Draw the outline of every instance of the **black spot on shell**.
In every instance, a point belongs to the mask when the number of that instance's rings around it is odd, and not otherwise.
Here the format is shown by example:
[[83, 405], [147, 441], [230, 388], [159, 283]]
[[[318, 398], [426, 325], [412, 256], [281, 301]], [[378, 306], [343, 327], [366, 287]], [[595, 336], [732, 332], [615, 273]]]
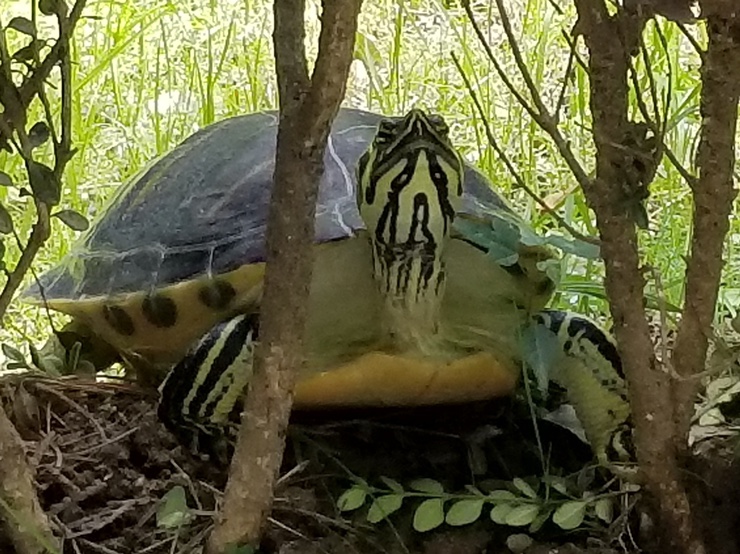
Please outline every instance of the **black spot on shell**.
[[104, 318], [113, 329], [121, 335], [130, 336], [134, 334], [135, 328], [132, 318], [128, 315], [124, 309], [119, 306], [111, 305], [105, 305], [103, 308], [103, 314]]
[[150, 323], [157, 327], [164, 328], [171, 327], [177, 322], [177, 307], [173, 300], [162, 294], [156, 294], [145, 297], [142, 305], [142, 309], [145, 316]]
[[200, 301], [206, 306], [214, 310], [222, 310], [229, 306], [236, 294], [236, 292], [232, 285], [225, 281], [213, 280], [201, 288], [198, 294]]

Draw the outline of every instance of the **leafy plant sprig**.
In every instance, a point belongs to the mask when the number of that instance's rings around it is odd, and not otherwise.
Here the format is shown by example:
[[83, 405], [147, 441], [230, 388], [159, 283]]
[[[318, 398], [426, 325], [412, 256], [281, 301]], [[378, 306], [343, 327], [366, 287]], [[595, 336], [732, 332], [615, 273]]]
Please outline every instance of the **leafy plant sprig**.
[[406, 501], [412, 499], [421, 499], [414, 512], [413, 527], [417, 532], [427, 532], [445, 524], [452, 526], [462, 526], [478, 521], [485, 512], [497, 524], [515, 527], [528, 527], [529, 533], [537, 533], [549, 519], [563, 530], [573, 530], [585, 524], [603, 523], [608, 524], [614, 520], [615, 497], [626, 493], [610, 491], [598, 493], [587, 491], [577, 494], [566, 479], [552, 476], [543, 478], [513, 479], [510, 488], [493, 490], [485, 492], [471, 485], [466, 486], [467, 493], [446, 493], [442, 484], [435, 480], [424, 478], [411, 481], [406, 489], [396, 480], [386, 477], [380, 478], [384, 486], [373, 486], [363, 479], [354, 477], [354, 484], [340, 495], [337, 501], [337, 508], [343, 512], [352, 512], [368, 505], [366, 520], [372, 524], [382, 521], [401, 509]]
[[[0, 148], [17, 155], [23, 160], [27, 175], [19, 182], [6, 172], [0, 172], [0, 185], [7, 187], [18, 187], [18, 198], [31, 198], [36, 211], [36, 222], [25, 241], [16, 231], [10, 211], [0, 203], [0, 234], [13, 235], [22, 254], [13, 268], [6, 267], [4, 244], [0, 251], [0, 268], [7, 277], [0, 293], [0, 320], [5, 313], [14, 295], [30, 268], [37, 253], [51, 235], [51, 218], [56, 218], [75, 230], [87, 229], [87, 220], [82, 214], [66, 209], [51, 212], [60, 202], [64, 169], [75, 153], [71, 140], [72, 114], [72, 80], [70, 42], [73, 31], [81, 16], [87, 0], [77, 0], [70, 10], [64, 0], [42, 0], [31, 4], [30, 17], [16, 16], [6, 24], [0, 19]], [[39, 38], [39, 16], [55, 17], [58, 29], [58, 39]], [[59, 70], [58, 86], [60, 93], [58, 117], [47, 94], [48, 80], [55, 68]], [[51, 141], [53, 162], [50, 166], [39, 160], [38, 148]], [[34, 100], [38, 100], [43, 109], [43, 119], [30, 124], [31, 107]], [[8, 33], [14, 33], [24, 45], [13, 53], [9, 50]]]

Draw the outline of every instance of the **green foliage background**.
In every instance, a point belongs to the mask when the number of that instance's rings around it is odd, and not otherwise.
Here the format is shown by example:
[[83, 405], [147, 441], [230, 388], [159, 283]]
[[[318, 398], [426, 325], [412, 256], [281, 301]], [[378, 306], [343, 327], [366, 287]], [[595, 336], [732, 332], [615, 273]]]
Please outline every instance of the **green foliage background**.
[[[271, 3], [266, 0], [213, 0], [201, 3], [146, 0], [89, 2], [74, 41], [74, 144], [79, 150], [66, 172], [63, 207], [77, 209], [94, 221], [118, 186], [155, 157], [161, 155], [202, 126], [227, 117], [277, 106], [271, 40], [272, 22]], [[593, 219], [575, 182], [549, 139], [531, 120], [497, 77], [461, 8], [453, 1], [449, 7], [440, 0], [365, 0], [346, 104], [396, 115], [417, 104], [442, 113], [450, 124], [453, 136], [466, 158], [480, 167], [517, 209], [541, 231], [554, 224], [523, 191], [511, 186], [514, 180], [489, 146], [481, 122], [451, 58], [452, 50], [457, 54], [481, 98], [495, 133], [530, 187], [556, 206], [570, 224], [587, 234], [596, 234]], [[574, 7], [568, 2], [514, 0], [506, 3], [523, 51], [544, 100], [551, 108], [563, 97], [562, 128], [585, 167], [590, 171], [592, 153], [586, 72], [577, 64], [562, 94], [569, 55], [567, 36], [575, 21]], [[683, 164], [692, 170], [698, 135], [699, 55], [675, 24], [659, 19], [665, 48], [653, 22], [647, 27], [646, 44], [661, 99], [670, 94], [667, 143]], [[688, 247], [691, 208], [689, 191], [676, 170], [664, 159], [647, 204], [651, 229], [643, 233], [645, 261], [657, 270], [666, 300], [679, 305], [683, 289], [683, 256]], [[564, 280], [556, 303], [592, 315], [607, 314], [601, 286], [601, 264], [567, 256], [562, 260]], [[493, 3], [479, 0], [472, 6], [494, 52], [515, 83], [522, 84]], [[738, 294], [737, 223], [727, 243], [728, 264], [721, 299], [720, 317], [734, 314]], [[48, 320], [36, 310], [16, 305], [7, 318], [6, 327], [14, 336], [39, 340]], [[53, 237], [39, 258], [35, 269], [40, 272], [64, 255], [76, 234], [56, 221]], [[0, 188], [0, 198], [11, 210], [23, 237], [33, 224], [33, 212], [13, 188]], [[320, 2], [308, 0], [309, 52], [315, 53]], [[4, 0], [3, 24], [16, 15], [29, 16], [31, 0]], [[18, 158], [0, 151], [0, 168], [21, 181], [23, 174]], [[11, 52], [25, 45], [27, 38], [10, 30]], [[647, 86], [647, 75], [641, 62], [640, 83]], [[703, 43], [701, 29], [689, 29]], [[584, 47], [579, 47], [580, 60], [586, 60]], [[8, 243], [10, 258], [19, 255]]]

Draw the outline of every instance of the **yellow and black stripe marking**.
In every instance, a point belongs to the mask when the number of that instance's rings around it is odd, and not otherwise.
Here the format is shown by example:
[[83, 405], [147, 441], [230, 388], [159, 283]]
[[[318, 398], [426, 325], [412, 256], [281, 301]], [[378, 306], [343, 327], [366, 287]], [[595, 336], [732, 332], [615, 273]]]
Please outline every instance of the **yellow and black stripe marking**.
[[456, 211], [451, 199], [462, 196], [462, 178], [463, 166], [461, 158], [449, 141], [447, 128], [441, 118], [429, 117], [419, 110], [413, 110], [399, 122], [385, 121], [381, 123], [378, 133], [371, 147], [358, 161], [358, 203], [364, 220], [377, 243], [393, 245], [425, 243], [438, 246], [448, 233]]
[[564, 389], [584, 429], [587, 438], [594, 452], [601, 463], [608, 465], [632, 456], [633, 449], [630, 445], [630, 411], [621, 360], [614, 340], [594, 322], [582, 315], [552, 310], [544, 310], [533, 318], [536, 322], [544, 325], [555, 333], [566, 356], [557, 364], [551, 377], [553, 381]]
[[413, 110], [398, 121], [385, 120], [381, 123], [372, 145], [358, 162], [358, 205], [373, 244], [374, 273], [384, 295], [417, 303], [429, 292], [433, 298], [440, 295], [444, 281], [444, 269], [441, 260], [442, 247], [449, 236], [456, 211], [453, 201], [462, 195], [463, 162], [449, 139], [447, 126], [440, 117], [432, 115], [428, 116], [420, 110]]
[[253, 313], [239, 316], [217, 326], [202, 338], [190, 354], [174, 367], [160, 387], [161, 399], [158, 414], [170, 430], [182, 436], [183, 431], [194, 433], [201, 431], [209, 435], [222, 434], [226, 425], [238, 409], [244, 389], [252, 373], [253, 352], [259, 331], [258, 315]]
[[556, 334], [566, 354], [582, 359], [589, 364], [602, 386], [626, 399], [626, 388], [621, 360], [614, 339], [593, 321], [582, 315], [565, 311], [553, 310], [544, 310], [535, 315], [535, 321], [544, 325]]

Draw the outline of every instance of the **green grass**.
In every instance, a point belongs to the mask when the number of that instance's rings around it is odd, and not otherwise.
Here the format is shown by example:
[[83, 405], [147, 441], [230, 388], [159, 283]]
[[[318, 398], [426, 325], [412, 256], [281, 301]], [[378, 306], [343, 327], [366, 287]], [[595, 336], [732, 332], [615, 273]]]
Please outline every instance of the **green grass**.
[[[96, 219], [115, 190], [154, 157], [161, 155], [202, 126], [230, 116], [277, 106], [272, 50], [271, 4], [265, 0], [214, 0], [199, 4], [142, 0], [131, 2], [101, 0], [90, 2], [75, 38], [74, 145], [79, 149], [66, 174], [63, 204]], [[450, 56], [452, 50], [459, 56], [499, 140], [529, 186], [545, 197], [563, 196], [558, 209], [570, 224], [586, 233], [595, 233], [593, 218], [563, 161], [550, 141], [503, 86], [460, 7], [445, 8], [442, 0], [378, 0], [365, 2], [345, 105], [396, 114], [418, 104], [442, 113], [449, 121], [454, 139], [467, 159], [477, 164], [523, 216], [541, 230], [554, 224], [523, 191], [511, 186], [514, 180], [489, 146], [479, 117]], [[645, 37], [661, 94], [671, 88], [668, 145], [691, 171], [699, 127], [697, 55], [676, 27], [660, 22], [668, 47], [664, 50], [652, 25]], [[677, 305], [681, 300], [684, 264], [681, 260], [689, 240], [691, 203], [688, 188], [666, 160], [661, 166], [648, 205], [652, 230], [642, 233], [645, 261], [660, 273], [666, 299]], [[569, 53], [562, 31], [571, 29], [575, 17], [569, 4], [560, 15], [547, 0], [520, 0], [506, 4], [536, 85], [548, 106], [554, 106], [561, 94]], [[593, 315], [606, 313], [601, 284], [602, 265], [566, 255], [561, 263], [565, 280], [555, 302]], [[591, 168], [593, 149], [589, 128], [587, 77], [577, 64], [565, 90], [562, 129], [588, 172]], [[524, 88], [492, 3], [475, 2], [475, 13], [499, 60], [518, 87]], [[47, 320], [35, 311], [15, 304], [5, 323], [12, 334], [38, 340]], [[727, 241], [728, 263], [720, 313], [733, 312], [740, 291], [740, 273], [734, 260], [738, 242], [736, 233]], [[77, 236], [56, 222], [54, 235], [37, 260], [39, 272], [59, 260]], [[34, 215], [12, 190], [0, 190], [0, 199], [10, 205], [22, 236], [27, 236]], [[309, 2], [309, 52], [315, 56], [319, 2]], [[0, 167], [19, 178], [23, 176], [16, 158], [0, 152]], [[27, 15], [28, 2], [14, 0], [3, 18], [6, 23], [12, 15]], [[644, 64], [639, 63], [641, 84], [646, 82]], [[17, 48], [24, 37], [11, 34]], [[9, 243], [11, 260], [18, 255]], [[585, 60], [583, 46], [577, 52]]]

